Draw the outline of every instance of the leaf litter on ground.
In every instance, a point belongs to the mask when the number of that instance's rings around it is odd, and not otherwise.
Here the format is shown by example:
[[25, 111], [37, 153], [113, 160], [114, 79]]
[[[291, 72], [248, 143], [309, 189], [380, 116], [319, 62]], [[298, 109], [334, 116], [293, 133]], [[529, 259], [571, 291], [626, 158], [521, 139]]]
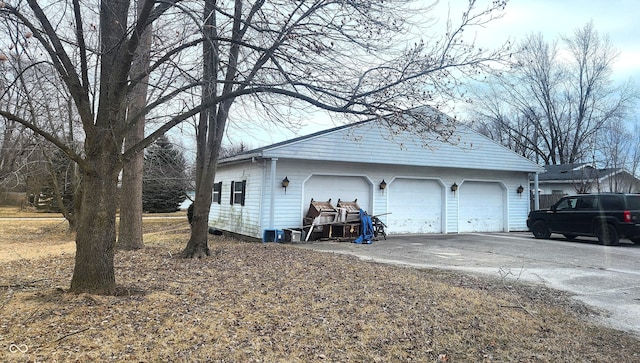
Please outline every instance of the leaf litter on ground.
[[588, 317], [598, 313], [570, 299], [567, 294], [537, 286], [518, 284], [505, 285], [503, 281], [439, 270], [422, 270], [362, 261], [352, 256], [311, 251], [286, 244], [252, 243], [217, 237], [211, 239], [212, 257], [189, 260], [178, 258], [186, 242], [189, 230], [182, 221], [164, 221], [145, 228], [146, 249], [117, 253], [115, 262], [118, 286], [116, 297], [66, 293], [73, 269], [73, 253], [7, 261], [0, 268], [0, 361], [25, 361], [70, 362], [99, 361], [306, 362], [600, 362], [640, 362], [640, 340], [621, 332], [596, 325]]

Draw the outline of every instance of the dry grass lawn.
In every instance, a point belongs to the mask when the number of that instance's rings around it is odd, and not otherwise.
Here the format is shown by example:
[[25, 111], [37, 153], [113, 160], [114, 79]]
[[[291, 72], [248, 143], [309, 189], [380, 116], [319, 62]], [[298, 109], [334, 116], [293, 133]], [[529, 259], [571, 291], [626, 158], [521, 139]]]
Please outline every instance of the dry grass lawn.
[[212, 257], [201, 260], [184, 260], [177, 257], [189, 237], [186, 220], [145, 220], [145, 250], [118, 253], [116, 259], [119, 296], [74, 295], [66, 292], [73, 268], [73, 237], [65, 233], [66, 225], [58, 221], [0, 221], [0, 362], [88, 362], [92, 361], [199, 362], [640, 362], [640, 340], [623, 333], [593, 325], [587, 318], [594, 312], [568, 299], [564, 294], [536, 286], [504, 286], [501, 282], [442, 271], [422, 270], [364, 262], [353, 257], [309, 251], [282, 244], [247, 243], [211, 237]]

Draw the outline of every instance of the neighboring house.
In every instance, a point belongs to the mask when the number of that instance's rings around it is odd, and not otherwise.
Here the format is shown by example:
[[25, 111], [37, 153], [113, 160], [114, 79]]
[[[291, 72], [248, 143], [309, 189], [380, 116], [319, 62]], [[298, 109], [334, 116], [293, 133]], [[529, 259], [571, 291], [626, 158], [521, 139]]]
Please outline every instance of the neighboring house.
[[312, 201], [329, 201], [335, 206], [339, 200], [350, 201], [357, 199], [357, 204], [371, 215], [377, 215], [387, 226], [387, 233], [448, 233], [516, 231], [527, 230], [526, 219], [529, 209], [529, 174], [544, 171], [538, 165], [462, 125], [445, 142], [439, 135], [417, 136], [405, 131], [391, 131], [384, 125], [385, 121], [374, 119], [331, 129], [242, 153], [219, 160], [209, 224], [216, 228], [260, 239], [266, 229], [301, 228]]
[[622, 168], [611, 168], [597, 169], [592, 164], [586, 163], [577, 163], [575, 164], [545, 165], [545, 172], [538, 175], [538, 190], [541, 195], [558, 195], [588, 193], [605, 192], [617, 192], [636, 193], [640, 192], [640, 180], [627, 171]]

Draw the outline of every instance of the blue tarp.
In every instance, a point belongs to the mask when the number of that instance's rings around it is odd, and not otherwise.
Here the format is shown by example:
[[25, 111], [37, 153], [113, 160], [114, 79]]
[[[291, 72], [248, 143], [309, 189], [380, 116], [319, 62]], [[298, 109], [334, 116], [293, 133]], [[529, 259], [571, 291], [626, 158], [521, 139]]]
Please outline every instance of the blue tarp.
[[359, 215], [361, 222], [361, 233], [359, 237], [353, 243], [362, 244], [371, 244], [374, 237], [374, 230], [372, 220], [370, 216], [364, 210], [360, 209]]

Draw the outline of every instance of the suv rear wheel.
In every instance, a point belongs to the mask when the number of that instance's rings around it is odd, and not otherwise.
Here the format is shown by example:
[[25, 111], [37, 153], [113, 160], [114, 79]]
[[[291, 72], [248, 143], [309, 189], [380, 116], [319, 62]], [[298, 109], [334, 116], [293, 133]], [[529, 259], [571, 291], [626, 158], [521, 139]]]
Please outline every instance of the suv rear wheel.
[[538, 239], [548, 239], [551, 235], [551, 233], [545, 221], [539, 220], [534, 223], [532, 227], [532, 232], [535, 238]]
[[613, 246], [618, 245], [619, 241], [619, 236], [616, 229], [614, 225], [607, 223], [602, 224], [597, 224], [595, 233], [599, 241], [602, 245], [609, 246]]

